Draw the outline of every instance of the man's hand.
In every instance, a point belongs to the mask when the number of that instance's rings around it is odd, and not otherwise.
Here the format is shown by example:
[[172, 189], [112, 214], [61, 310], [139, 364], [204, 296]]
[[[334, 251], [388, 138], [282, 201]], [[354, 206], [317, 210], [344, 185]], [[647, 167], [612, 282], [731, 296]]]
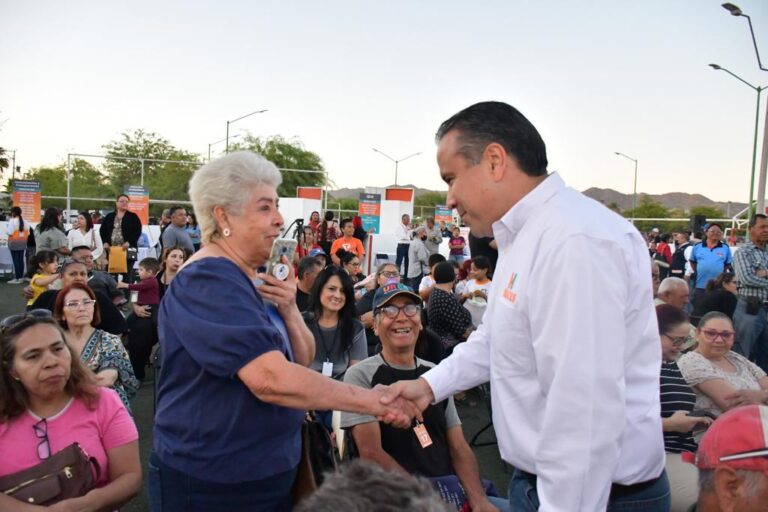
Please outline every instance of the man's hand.
[[371, 389], [378, 395], [378, 402], [374, 405], [375, 415], [379, 421], [392, 425], [398, 428], [409, 428], [413, 423], [414, 418], [423, 421], [423, 417], [419, 408], [412, 402], [401, 397], [397, 397], [390, 399], [388, 404], [383, 404], [385, 394], [387, 394], [388, 386], [378, 385]]
[[132, 305], [134, 315], [141, 318], [147, 318], [151, 317], [151, 306], [144, 306], [136, 304]]
[[426, 409], [429, 404], [433, 401], [435, 397], [431, 388], [425, 379], [421, 378], [414, 380], [398, 381], [387, 388], [380, 400], [382, 404], [389, 405], [394, 404], [399, 397], [411, 402], [417, 409], [420, 412]]
[[470, 501], [471, 512], [499, 512], [499, 509], [494, 506], [486, 497], [484, 497], [476, 502]]
[[686, 411], [675, 411], [671, 417], [665, 419], [665, 430], [684, 433], [692, 431], [697, 425], [701, 424], [707, 426], [711, 425], [713, 419], [706, 417], [690, 417]]
[[103, 243], [103, 249], [108, 253], [110, 246], [110, 244], [108, 243]]

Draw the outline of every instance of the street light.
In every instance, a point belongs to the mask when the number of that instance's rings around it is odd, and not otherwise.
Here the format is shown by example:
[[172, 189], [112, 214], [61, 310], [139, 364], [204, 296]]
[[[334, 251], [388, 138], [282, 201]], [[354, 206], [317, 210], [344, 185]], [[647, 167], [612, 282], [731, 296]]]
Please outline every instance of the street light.
[[634, 182], [633, 191], [632, 214], [632, 221], [634, 225], [636, 205], [637, 193], [637, 178], [638, 160], [620, 152], [615, 152], [615, 154], [626, 158], [634, 162]]
[[737, 6], [731, 3], [725, 3], [721, 6], [728, 11], [731, 15], [739, 17], [739, 16], [747, 18], [758, 62], [759, 68], [764, 71], [768, 71], [768, 69], [764, 68], [761, 62], [759, 53], [750, 17], [742, 12], [742, 10]]
[[375, 148], [372, 148], [373, 151], [378, 153], [395, 163], [395, 185], [397, 185], [398, 175], [398, 165], [399, 163], [408, 159], [414, 156], [420, 155], [422, 152], [417, 152], [405, 157], [399, 159], [395, 159], [383, 152]]
[[257, 114], [263, 113], [269, 111], [265, 109], [256, 111], [255, 111], [237, 118], [233, 120], [228, 120], [226, 123], [226, 135], [225, 139], [226, 141], [226, 148], [225, 153], [228, 153], [229, 149], [229, 145], [228, 141], [229, 137], [229, 128], [230, 124], [248, 117]]
[[[219, 140], [208, 144], [208, 161], [212, 160], [211, 159], [211, 147], [216, 144], [223, 142], [227, 140], [226, 138]], [[232, 139], [236, 138], [241, 136], [241, 134], [236, 134], [231, 137]]]
[[[762, 91], [766, 89], [766, 87], [755, 86], [727, 69], [715, 64], [708, 64], [715, 70], [722, 70], [737, 79], [757, 92], [757, 101], [756, 110], [755, 129], [753, 147], [752, 163], [750, 183], [750, 187], [748, 209], [748, 218], [750, 218], [754, 212], [753, 208], [754, 188], [754, 182], [756, 170], [756, 155], [759, 126], [760, 100]], [[764, 185], [763, 187], [763, 196], [764, 194]]]

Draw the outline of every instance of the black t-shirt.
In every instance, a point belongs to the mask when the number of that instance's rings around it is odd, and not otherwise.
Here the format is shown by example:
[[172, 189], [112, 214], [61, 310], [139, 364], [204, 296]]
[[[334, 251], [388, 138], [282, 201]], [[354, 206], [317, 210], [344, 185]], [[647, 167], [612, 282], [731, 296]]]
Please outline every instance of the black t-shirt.
[[302, 291], [301, 289], [297, 288], [296, 299], [296, 303], [300, 312], [308, 311], [310, 299], [310, 295]]
[[492, 237], [475, 237], [470, 231], [468, 239], [471, 257], [474, 258], [481, 255], [486, 257], [489, 259], [491, 266], [491, 273], [495, 270], [496, 263], [498, 258], [498, 251], [488, 245], [495, 239]]

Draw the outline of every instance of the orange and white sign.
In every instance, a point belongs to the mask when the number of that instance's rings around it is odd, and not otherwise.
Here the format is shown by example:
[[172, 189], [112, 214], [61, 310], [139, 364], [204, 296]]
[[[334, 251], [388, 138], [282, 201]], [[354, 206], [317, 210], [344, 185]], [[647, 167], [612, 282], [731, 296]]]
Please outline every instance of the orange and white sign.
[[29, 222], [36, 223], [41, 222], [41, 186], [39, 181], [27, 180], [14, 180], [12, 196], [13, 206], [22, 208], [22, 218]]

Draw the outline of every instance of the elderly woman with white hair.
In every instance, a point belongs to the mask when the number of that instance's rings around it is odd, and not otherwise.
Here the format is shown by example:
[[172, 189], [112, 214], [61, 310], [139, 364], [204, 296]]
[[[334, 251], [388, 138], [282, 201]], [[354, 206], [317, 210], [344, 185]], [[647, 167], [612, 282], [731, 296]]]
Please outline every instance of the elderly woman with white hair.
[[205, 165], [194, 173], [188, 189], [201, 230], [203, 246], [181, 269], [166, 292], [159, 312], [159, 331], [162, 348], [162, 371], [159, 377], [153, 448], [149, 464], [150, 505], [152, 511], [291, 510], [290, 493], [300, 460], [301, 428], [305, 409], [359, 411], [406, 427], [417, 412], [409, 402], [401, 401], [394, 407], [380, 405], [382, 390], [365, 390], [335, 381], [307, 368], [314, 358], [315, 342], [295, 303], [296, 288], [293, 281], [284, 282], [259, 271], [268, 260], [273, 243], [280, 235], [284, 220], [278, 210], [277, 188], [282, 179], [277, 168], [263, 157], [247, 152], [235, 152]]

